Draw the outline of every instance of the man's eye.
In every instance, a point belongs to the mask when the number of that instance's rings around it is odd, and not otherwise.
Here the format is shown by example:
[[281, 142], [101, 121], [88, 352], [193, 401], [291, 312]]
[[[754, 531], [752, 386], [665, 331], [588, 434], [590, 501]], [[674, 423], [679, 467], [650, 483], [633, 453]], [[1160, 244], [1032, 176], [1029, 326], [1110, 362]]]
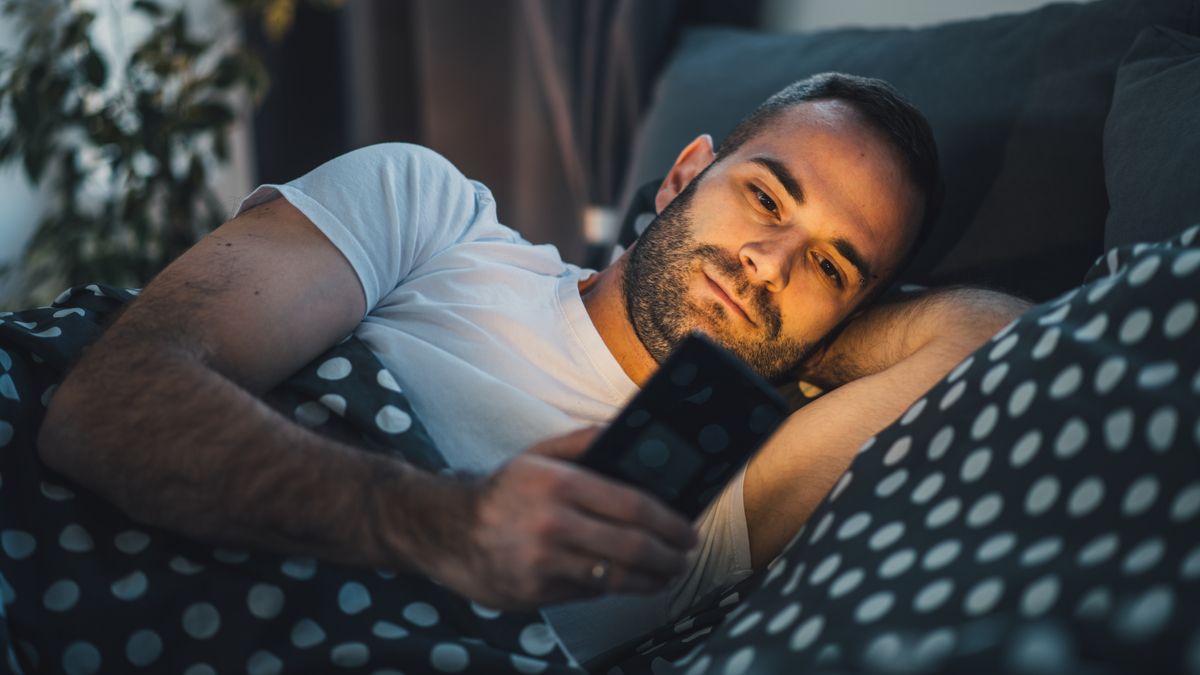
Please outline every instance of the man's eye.
[[832, 280], [836, 283], [839, 288], [842, 286], [842, 278], [840, 273], [834, 264], [830, 261], [828, 259], [820, 258], [819, 263], [821, 270]]
[[778, 210], [777, 205], [772, 198], [760, 189], [752, 186], [752, 190], [760, 203], [767, 211], [773, 214], [777, 214]]

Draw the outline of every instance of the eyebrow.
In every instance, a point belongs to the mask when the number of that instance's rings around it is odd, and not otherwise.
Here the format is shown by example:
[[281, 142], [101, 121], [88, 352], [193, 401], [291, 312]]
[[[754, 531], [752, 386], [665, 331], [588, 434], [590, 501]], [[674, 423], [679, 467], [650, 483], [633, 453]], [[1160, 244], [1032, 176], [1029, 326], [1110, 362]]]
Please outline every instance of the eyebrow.
[[[799, 182], [787, 167], [779, 161], [769, 157], [757, 156], [749, 160], [767, 169], [784, 188], [797, 204], [804, 203], [804, 194]], [[872, 277], [871, 266], [853, 243], [843, 237], [833, 238], [832, 243], [835, 248], [856, 270], [859, 275], [859, 289], [865, 288]]]
[[758, 156], [751, 158], [751, 162], [755, 163], [767, 169], [784, 188], [797, 204], [804, 203], [804, 194], [799, 182], [786, 166], [780, 162], [771, 158]]
[[870, 265], [854, 245], [849, 240], [839, 237], [833, 239], [832, 243], [834, 247], [857, 271], [860, 277], [859, 282], [859, 288], [865, 288], [868, 283], [868, 279], [872, 278]]

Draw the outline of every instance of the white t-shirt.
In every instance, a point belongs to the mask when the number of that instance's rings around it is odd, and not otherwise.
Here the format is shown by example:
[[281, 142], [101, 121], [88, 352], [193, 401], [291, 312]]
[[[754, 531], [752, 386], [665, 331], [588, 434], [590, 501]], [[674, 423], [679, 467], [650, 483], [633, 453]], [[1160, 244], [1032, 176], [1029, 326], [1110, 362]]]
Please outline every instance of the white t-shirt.
[[[419, 146], [395, 143], [372, 146], [348, 153], [287, 184], [260, 186], [240, 204], [238, 212], [281, 196], [306, 215], [348, 259], [362, 284], [368, 312], [355, 332], [392, 373], [451, 468], [490, 472], [538, 441], [585, 426], [609, 422], [637, 389], [608, 349], [590, 319], [579, 294], [578, 283], [595, 272], [564, 262], [553, 245], [532, 245], [497, 220], [493, 198], [485, 185], [469, 180], [439, 154]], [[748, 576], [750, 567], [740, 476], [704, 516], [691, 570], [668, 591], [652, 596], [612, 596], [543, 610], [568, 651], [581, 662], [663, 623], [711, 588]]]

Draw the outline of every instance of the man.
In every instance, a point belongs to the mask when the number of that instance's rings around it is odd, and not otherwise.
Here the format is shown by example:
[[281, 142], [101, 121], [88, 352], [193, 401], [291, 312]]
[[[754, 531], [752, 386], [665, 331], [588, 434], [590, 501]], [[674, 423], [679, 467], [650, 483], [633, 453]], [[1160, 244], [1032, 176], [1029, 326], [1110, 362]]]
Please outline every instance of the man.
[[[187, 533], [356, 564], [418, 570], [486, 606], [537, 607], [609, 593], [651, 593], [669, 586], [672, 609], [771, 560], [834, 482], [859, 446], [1023, 306], [1000, 295], [958, 290], [861, 314], [827, 349], [818, 346], [892, 279], [936, 205], [936, 156], [927, 124], [882, 82], [828, 74], [800, 82], [773, 97], [733, 132], [718, 153], [705, 135], [683, 149], [655, 197], [660, 216], [631, 251], [598, 275], [563, 263], [551, 246], [532, 246], [497, 222], [490, 193], [426, 149], [381, 145], [344, 156], [285, 186], [264, 186], [245, 200], [239, 214], [166, 269], [81, 361], [53, 398], [38, 444], [44, 462], [112, 500], [135, 518]], [[690, 525], [647, 496], [574, 467], [569, 462], [693, 327], [707, 332], [768, 377], [782, 377], [802, 365], [807, 377], [829, 387], [855, 380], [798, 412], [700, 520], [698, 540]], [[316, 436], [260, 403], [259, 395], [352, 331], [365, 341], [399, 381], [453, 469], [486, 475], [479, 480], [430, 475], [401, 462]], [[627, 635], [604, 632], [619, 622], [602, 601], [547, 612], [571, 652], [581, 661]]]

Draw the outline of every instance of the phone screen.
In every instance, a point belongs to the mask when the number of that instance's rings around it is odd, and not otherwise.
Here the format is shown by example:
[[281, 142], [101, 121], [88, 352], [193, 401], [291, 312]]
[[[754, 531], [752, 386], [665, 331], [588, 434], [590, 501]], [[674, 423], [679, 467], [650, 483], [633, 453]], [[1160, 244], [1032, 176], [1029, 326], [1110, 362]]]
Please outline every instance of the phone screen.
[[702, 334], [694, 332], [679, 345], [643, 388], [585, 452], [579, 463], [607, 476], [629, 483], [649, 492], [690, 518], [697, 518], [721, 490], [786, 417], [788, 406], [775, 389], [740, 359]]

